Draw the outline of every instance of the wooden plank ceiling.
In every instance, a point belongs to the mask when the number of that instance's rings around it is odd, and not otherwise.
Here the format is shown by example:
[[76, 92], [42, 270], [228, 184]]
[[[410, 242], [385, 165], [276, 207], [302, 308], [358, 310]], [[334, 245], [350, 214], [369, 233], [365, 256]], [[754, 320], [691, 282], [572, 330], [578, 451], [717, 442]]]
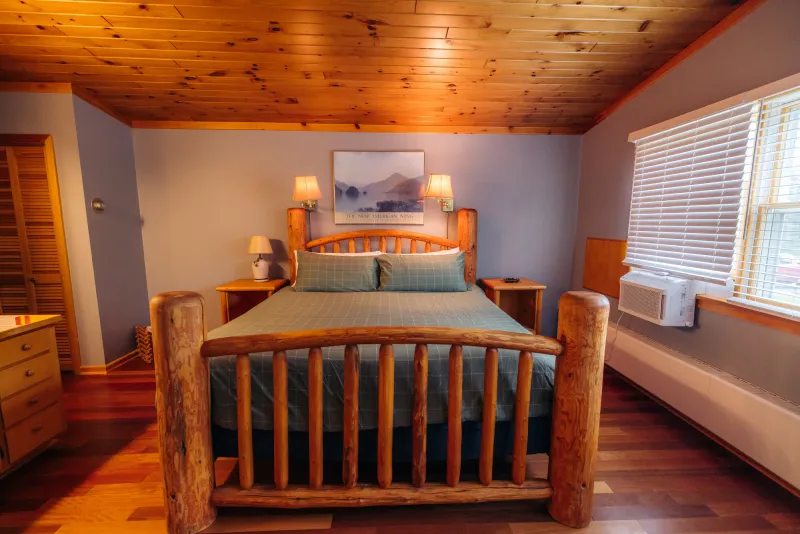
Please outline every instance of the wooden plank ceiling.
[[317, 0], [171, 0], [149, 1], [0, 0], [0, 80], [70, 82], [77, 92], [87, 93], [122, 117], [139, 121], [242, 121], [382, 125], [413, 127], [508, 127], [531, 132], [581, 133], [590, 127], [598, 113], [736, 8], [738, 0]]

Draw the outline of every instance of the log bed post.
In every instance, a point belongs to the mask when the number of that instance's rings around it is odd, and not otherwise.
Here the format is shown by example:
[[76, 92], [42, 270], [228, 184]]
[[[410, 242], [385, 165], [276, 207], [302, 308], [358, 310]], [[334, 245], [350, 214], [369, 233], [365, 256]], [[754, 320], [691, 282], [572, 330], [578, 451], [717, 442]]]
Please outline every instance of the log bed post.
[[477, 276], [477, 211], [474, 209], [461, 208], [458, 212], [458, 239], [459, 249], [465, 252], [465, 262], [464, 271], [465, 281], [469, 284], [476, 284]]
[[553, 491], [549, 512], [555, 520], [570, 527], [581, 528], [589, 525], [591, 518], [595, 465], [598, 443], [604, 356], [609, 307], [608, 299], [600, 294], [583, 291], [566, 292], [560, 299], [557, 338], [565, 349], [556, 361], [552, 416], [552, 427], [549, 466], [549, 478]]
[[290, 283], [294, 283], [296, 278], [295, 250], [306, 250], [306, 244], [308, 240], [306, 222], [306, 210], [303, 208], [287, 208], [288, 234], [289, 255], [290, 275]]
[[215, 483], [211, 438], [210, 411], [210, 391], [208, 361], [199, 354], [206, 335], [203, 298], [198, 294], [191, 292], [171, 292], [159, 294], [151, 300], [150, 307], [156, 382], [156, 399], [161, 465], [164, 477], [167, 530], [169, 534], [195, 534], [211, 525], [216, 517], [216, 507], [210, 502]]

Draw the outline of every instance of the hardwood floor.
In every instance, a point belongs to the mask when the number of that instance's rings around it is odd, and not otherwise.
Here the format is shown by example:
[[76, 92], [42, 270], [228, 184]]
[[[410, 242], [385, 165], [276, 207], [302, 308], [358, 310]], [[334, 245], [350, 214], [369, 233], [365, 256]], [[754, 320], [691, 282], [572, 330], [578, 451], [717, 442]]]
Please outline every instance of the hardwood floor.
[[[800, 533], [800, 501], [634, 389], [612, 372], [607, 370], [604, 388], [602, 424], [593, 525], [585, 531], [594, 534], [647, 534], [700, 533], [775, 534]], [[154, 405], [154, 380], [146, 376], [113, 376], [106, 377], [64, 378], [70, 428], [66, 437], [49, 451], [0, 482], [0, 533], [119, 534], [159, 533], [165, 530]], [[325, 529], [332, 534], [385, 534], [458, 532], [462, 534], [546, 534], [575, 531], [551, 522], [542, 503], [519, 503], [306, 511], [220, 510], [220, 519], [209, 532], [262, 532]], [[219, 461], [218, 480], [232, 471], [232, 461]], [[532, 459], [531, 470], [542, 464]]]

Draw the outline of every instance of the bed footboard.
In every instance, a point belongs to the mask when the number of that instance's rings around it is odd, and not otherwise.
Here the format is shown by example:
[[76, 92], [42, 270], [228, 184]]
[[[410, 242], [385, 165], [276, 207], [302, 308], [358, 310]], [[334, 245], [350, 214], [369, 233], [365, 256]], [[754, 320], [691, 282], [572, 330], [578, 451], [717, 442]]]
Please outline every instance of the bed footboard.
[[[594, 469], [597, 444], [608, 300], [603, 296], [587, 292], [570, 292], [560, 299], [558, 339], [506, 332], [438, 327], [358, 327], [223, 338], [206, 341], [202, 297], [194, 293], [168, 293], [157, 296], [151, 303], [157, 387], [157, 403], [162, 468], [165, 476], [167, 520], [169, 534], [195, 534], [214, 522], [217, 505], [285, 508], [344, 507], [478, 502], [551, 498], [550, 513], [558, 521], [577, 528], [590, 522]], [[236, 354], [239, 459], [239, 484], [216, 487], [212, 460], [208, 358]], [[557, 356], [549, 479], [527, 479], [525, 459], [533, 359], [536, 352]], [[447, 468], [444, 483], [426, 482], [427, 374], [428, 345], [450, 345]], [[345, 346], [344, 448], [341, 481], [323, 480], [322, 415], [322, 347]], [[287, 369], [286, 350], [308, 349], [309, 395], [309, 471], [306, 485], [288, 484], [288, 407], [286, 401]], [[461, 410], [463, 346], [485, 347], [484, 408], [478, 482], [461, 481]], [[272, 352], [274, 401], [274, 480], [256, 482], [254, 474], [250, 396], [250, 353]], [[379, 345], [378, 485], [358, 482], [358, 345]], [[394, 397], [394, 346], [415, 345], [414, 361], [413, 446], [412, 483], [392, 483], [392, 445]], [[492, 479], [499, 348], [519, 351], [511, 481]]]

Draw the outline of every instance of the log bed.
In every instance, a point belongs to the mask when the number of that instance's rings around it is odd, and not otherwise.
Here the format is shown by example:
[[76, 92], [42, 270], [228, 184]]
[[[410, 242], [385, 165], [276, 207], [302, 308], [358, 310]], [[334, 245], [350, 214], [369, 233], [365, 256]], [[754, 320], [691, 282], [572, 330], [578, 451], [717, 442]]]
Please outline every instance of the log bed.
[[[316, 508], [480, 502], [548, 498], [551, 517], [570, 527], [584, 527], [590, 523], [598, 435], [604, 351], [609, 303], [604, 296], [589, 292], [569, 292], [560, 297], [557, 338], [508, 332], [444, 327], [406, 327], [386, 326], [328, 329], [207, 339], [202, 296], [191, 292], [159, 293], [150, 303], [157, 387], [156, 402], [169, 534], [195, 534], [214, 523], [217, 507]], [[458, 214], [458, 240], [394, 230], [362, 230], [307, 241], [304, 209], [288, 209], [289, 246], [292, 257], [295, 250], [342, 251], [343, 243], [351, 253], [359, 242], [366, 251], [375, 243], [383, 253], [392, 242], [397, 253], [407, 239], [413, 253], [422, 242], [425, 249], [458, 247], [465, 252], [465, 278], [468, 283], [476, 282], [477, 236], [477, 211], [462, 208]], [[208, 358], [236, 355], [239, 484], [216, 486], [212, 446]], [[525, 464], [533, 358], [536, 353], [556, 356], [548, 479], [526, 479]], [[444, 483], [426, 482], [426, 454], [428, 345], [450, 345], [446, 477]], [[288, 485], [287, 350], [308, 349], [309, 417], [309, 469], [307, 485]], [[323, 480], [322, 413], [322, 347], [344, 346], [344, 415], [342, 481]], [[477, 482], [461, 481], [461, 417], [463, 346], [486, 348], [479, 470]], [[392, 482], [392, 445], [394, 394], [394, 345], [414, 345], [413, 453], [411, 483]], [[250, 353], [272, 352], [274, 403], [274, 452], [273, 480], [255, 480], [252, 431]], [[358, 481], [359, 345], [379, 345], [377, 485]], [[493, 475], [498, 349], [519, 351], [510, 480], [497, 480]], [[294, 262], [290, 262], [292, 281], [296, 276]]]

